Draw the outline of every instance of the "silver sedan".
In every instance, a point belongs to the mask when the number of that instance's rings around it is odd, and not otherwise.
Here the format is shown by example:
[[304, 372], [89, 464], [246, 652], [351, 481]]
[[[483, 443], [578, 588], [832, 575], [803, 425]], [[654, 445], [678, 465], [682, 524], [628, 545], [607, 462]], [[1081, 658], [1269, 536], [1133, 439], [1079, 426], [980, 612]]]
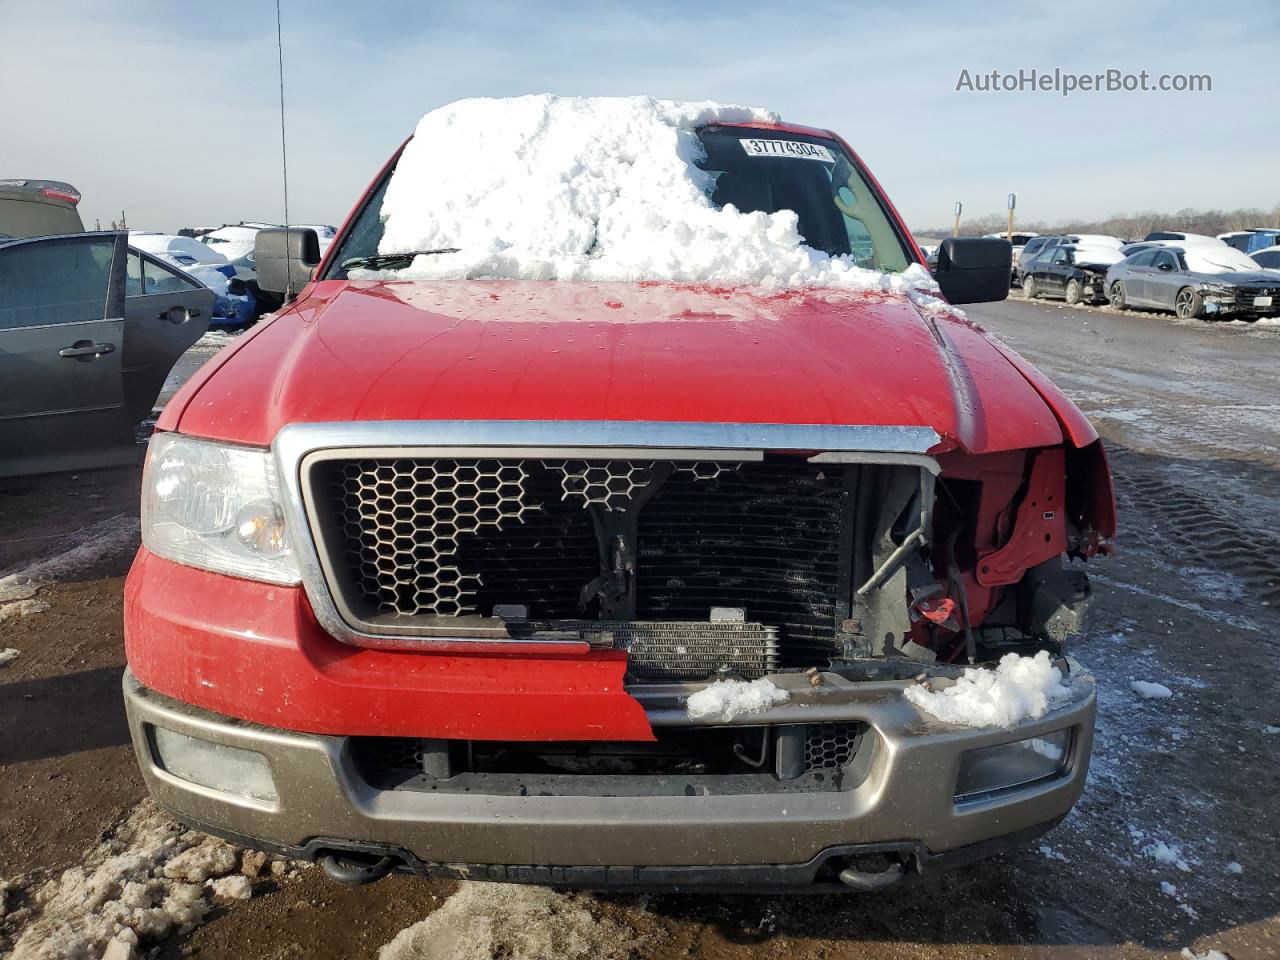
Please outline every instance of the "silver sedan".
[[1223, 244], [1221, 248], [1199, 245], [1153, 247], [1138, 251], [1107, 270], [1105, 286], [1110, 303], [1114, 308], [1141, 307], [1174, 312], [1180, 319], [1221, 318], [1244, 315], [1267, 316], [1280, 314], [1280, 271], [1262, 269], [1247, 256]]

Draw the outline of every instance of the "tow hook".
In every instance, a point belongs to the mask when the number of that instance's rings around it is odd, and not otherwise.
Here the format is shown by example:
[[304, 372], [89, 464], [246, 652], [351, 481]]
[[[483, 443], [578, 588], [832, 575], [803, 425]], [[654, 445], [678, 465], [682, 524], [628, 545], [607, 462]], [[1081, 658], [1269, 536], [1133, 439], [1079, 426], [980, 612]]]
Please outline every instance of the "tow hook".
[[385, 877], [396, 866], [396, 858], [389, 856], [364, 855], [338, 852], [329, 852], [317, 859], [329, 878], [334, 881], [349, 886], [357, 886], [372, 883]]
[[863, 892], [871, 892], [887, 889], [902, 881], [906, 876], [905, 864], [895, 861], [882, 871], [864, 871], [848, 865], [838, 873], [840, 881], [850, 888]]

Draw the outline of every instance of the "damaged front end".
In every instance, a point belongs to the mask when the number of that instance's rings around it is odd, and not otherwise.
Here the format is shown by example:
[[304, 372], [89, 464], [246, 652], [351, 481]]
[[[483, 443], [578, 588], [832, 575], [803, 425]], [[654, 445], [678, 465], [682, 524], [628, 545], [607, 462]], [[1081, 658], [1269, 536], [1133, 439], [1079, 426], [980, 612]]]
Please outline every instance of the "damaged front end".
[[307, 588], [322, 624], [339, 639], [361, 646], [408, 649], [626, 652], [628, 684], [750, 679], [812, 669], [839, 672], [865, 660], [960, 664], [989, 661], [1006, 652], [1060, 651], [1065, 639], [1080, 630], [1090, 590], [1083, 572], [1062, 562], [1065, 556], [1085, 558], [1106, 550], [1115, 524], [1106, 469], [1099, 445], [982, 454], [928, 452], [940, 445], [932, 431], [867, 450], [866, 439], [802, 451], [803, 431], [783, 427], [788, 445], [627, 447], [590, 446], [382, 448], [369, 444], [311, 448], [307, 427], [284, 441], [282, 475], [297, 478], [299, 513], [316, 547]]
[[[1070, 559], [1106, 552], [1115, 527], [1109, 479], [1098, 443], [972, 455], [949, 446], [930, 428], [527, 422], [304, 425], [282, 430], [274, 450], [285, 502], [306, 593], [206, 574], [141, 552], [127, 603], [131, 667], [123, 683], [135, 747], [156, 800], [190, 822], [258, 847], [320, 860], [344, 883], [394, 868], [451, 876], [597, 887], [870, 890], [987, 854], [1050, 829], [1079, 798], [1087, 776], [1096, 700], [1088, 684], [1043, 712], [976, 726], [937, 720], [915, 705], [1007, 653], [1038, 653], [1033, 665], [1055, 683], [1063, 641], [1080, 630], [1089, 586]], [[752, 687], [768, 694], [737, 712], [694, 711], [695, 698]], [[154, 662], [175, 646], [200, 667], [186, 688], [174, 686]], [[190, 598], [217, 605], [224, 622], [216, 632], [191, 627]], [[201, 762], [212, 750], [237, 760], [252, 778]]]

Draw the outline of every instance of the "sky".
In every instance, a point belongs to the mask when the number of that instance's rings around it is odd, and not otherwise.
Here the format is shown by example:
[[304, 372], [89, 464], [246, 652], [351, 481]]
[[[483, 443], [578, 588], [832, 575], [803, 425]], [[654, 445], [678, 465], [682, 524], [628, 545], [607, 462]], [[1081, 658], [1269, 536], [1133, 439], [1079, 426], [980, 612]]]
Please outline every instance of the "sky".
[[[282, 0], [290, 220], [339, 225], [363, 189], [425, 111], [461, 97], [543, 93], [708, 99], [768, 107], [789, 120], [839, 131], [870, 167], [912, 228], [949, 224], [957, 200], [968, 217], [1004, 212], [1008, 192], [1018, 193], [1017, 216], [1026, 221], [1097, 218], [1120, 212], [1274, 206], [1280, 202], [1280, 112], [1273, 65], [1280, 46], [1280, 4], [1272, 2], [1150, 3], [1130, 8], [1084, 0], [1061, 3], [748, 2], [435, 2]], [[81, 189], [85, 226], [127, 215], [130, 228], [161, 230], [283, 218], [275, 8], [271, 0], [224, 0], [216, 4], [66, 0], [55, 8], [22, 0], [0, 0], [5, 37], [0, 53], [7, 92], [0, 99], [0, 176], [67, 180]], [[963, 75], [1054, 71], [1210, 75], [1209, 92], [988, 92], [956, 89]]]

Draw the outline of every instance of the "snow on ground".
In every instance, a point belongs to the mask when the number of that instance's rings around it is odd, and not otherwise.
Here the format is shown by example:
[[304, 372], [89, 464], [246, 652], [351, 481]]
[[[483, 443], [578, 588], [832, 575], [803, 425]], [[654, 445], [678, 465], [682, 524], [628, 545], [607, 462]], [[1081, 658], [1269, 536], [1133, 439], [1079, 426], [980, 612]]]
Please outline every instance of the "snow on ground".
[[728, 722], [740, 715], [760, 713], [774, 704], [789, 700], [791, 694], [773, 684], [767, 677], [751, 681], [731, 680], [718, 680], [689, 697], [687, 703], [687, 715], [692, 719], [711, 718], [721, 722]]
[[[927, 271], [915, 264], [899, 275], [859, 268], [849, 257], [834, 258], [801, 244], [796, 213], [742, 213], [731, 205], [717, 211], [708, 199], [713, 179], [694, 165], [702, 150], [694, 129], [713, 121], [777, 121], [777, 116], [763, 109], [703, 102], [675, 102], [644, 97], [580, 98], [540, 95], [507, 99], [465, 98], [423, 116], [389, 183], [381, 212], [386, 222], [379, 253], [453, 249], [457, 251], [416, 257], [409, 267], [394, 271], [350, 270], [351, 278], [455, 279], [484, 277], [498, 279], [709, 282], [774, 289], [812, 286], [905, 292], [938, 290]], [[927, 309], [937, 308], [941, 301], [918, 292], [912, 297]]]
[[[30, 599], [43, 584], [73, 577], [105, 559], [133, 549], [137, 544], [139, 537], [139, 521], [136, 515], [119, 514], [87, 526], [69, 535], [70, 545], [57, 554], [37, 560], [25, 568], [0, 577], [0, 605]], [[30, 608], [25, 612], [38, 612]]]
[[1142, 680], [1131, 680], [1130, 689], [1141, 699], [1167, 699], [1172, 697], [1172, 691], [1165, 685], [1154, 682]]
[[1067, 676], [1058, 670], [1046, 651], [1041, 651], [1031, 658], [1007, 653], [995, 669], [967, 668], [961, 678], [950, 685], [934, 690], [924, 684], [908, 687], [905, 693], [906, 698], [921, 710], [947, 723], [978, 727], [994, 726], [1008, 727], [1022, 720], [1039, 718], [1052, 709], [1085, 695], [1092, 686], [1092, 679], [1086, 675]]
[[194, 347], [207, 347], [220, 348], [233, 342], [240, 334], [221, 330], [209, 330], [199, 338]]
[[12, 960], [62, 960], [108, 956], [124, 959], [137, 956], [135, 948], [152, 944], [174, 933], [184, 933], [202, 922], [211, 907], [210, 895], [241, 900], [252, 896], [252, 880], [266, 860], [242, 852], [223, 841], [181, 827], [147, 800], [105, 841], [88, 855], [84, 866], [72, 868], [33, 891], [35, 908], [22, 908], [20, 933], [11, 955]]
[[19, 657], [20, 651], [14, 648], [5, 648], [0, 650], [0, 667], [7, 666]]
[[50, 605], [46, 602], [30, 598], [7, 602], [0, 602], [0, 623], [19, 617], [43, 612], [49, 609]]
[[1191, 868], [1183, 857], [1181, 850], [1178, 846], [1169, 844], [1162, 840], [1158, 840], [1143, 847], [1141, 852], [1146, 856], [1161, 863], [1172, 865], [1182, 872], [1191, 872]]
[[641, 941], [631, 928], [607, 918], [597, 918], [589, 908], [594, 901], [588, 896], [558, 892], [544, 887], [473, 882], [464, 883], [444, 904], [423, 920], [402, 931], [378, 952], [378, 960], [491, 960], [497, 956], [511, 960], [542, 960], [553, 957], [559, 960], [624, 960], [633, 956]]

